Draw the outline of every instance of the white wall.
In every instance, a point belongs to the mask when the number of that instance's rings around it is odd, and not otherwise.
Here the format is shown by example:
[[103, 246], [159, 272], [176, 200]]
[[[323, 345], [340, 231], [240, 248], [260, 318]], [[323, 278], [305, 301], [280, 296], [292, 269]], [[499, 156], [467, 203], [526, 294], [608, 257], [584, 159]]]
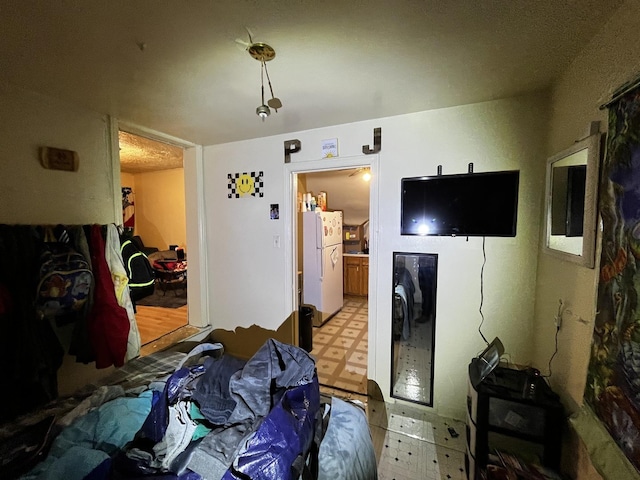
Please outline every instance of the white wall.
[[[600, 105], [610, 99], [614, 90], [640, 73], [640, 64], [638, 59], [640, 3], [628, 0], [609, 20], [598, 34], [584, 48], [553, 86], [547, 153], [550, 156], [571, 146], [573, 142], [585, 136], [590, 121], [601, 120], [601, 132], [607, 131], [607, 111], [598, 109]], [[563, 316], [563, 323], [558, 335], [558, 352], [553, 360], [550, 382], [555, 391], [559, 393], [569, 413], [576, 411], [583, 401], [596, 308], [596, 298], [600, 259], [598, 250], [595, 269], [589, 269], [542, 254], [539, 259], [536, 298], [534, 339], [535, 343], [534, 362], [546, 372], [546, 367], [555, 349], [553, 318], [557, 311], [559, 298], [563, 300], [569, 312]], [[587, 454], [573, 451], [572, 477], [584, 479], [601, 478], [590, 463]], [[606, 461], [607, 468], [629, 464], [621, 452], [608, 454]], [[609, 478], [623, 478], [617, 474], [608, 474], [599, 465], [600, 472]], [[581, 438], [590, 450], [589, 438]], [[622, 467], [628, 472], [634, 472], [634, 467]], [[624, 478], [640, 478], [637, 473]]]
[[[544, 177], [546, 114], [546, 95], [524, 97], [393, 117], [204, 148], [204, 175], [211, 322], [216, 329], [255, 325], [276, 329], [292, 313], [291, 286], [285, 284], [285, 249], [273, 247], [273, 235], [283, 237], [288, 230], [283, 221], [269, 220], [269, 204], [290, 202], [284, 197], [285, 187], [283, 141], [296, 138], [302, 141], [302, 150], [291, 157], [292, 162], [318, 161], [317, 148], [323, 138], [339, 138], [342, 157], [361, 155], [362, 147], [373, 143], [373, 128], [382, 127], [382, 149], [379, 155], [379, 178], [372, 179], [379, 191], [378, 222], [377, 240], [369, 257], [377, 276], [371, 279], [380, 295], [369, 299], [369, 310], [376, 309], [378, 322], [370, 327], [370, 351], [369, 376], [377, 381], [385, 395], [389, 390], [391, 327], [391, 259], [394, 251], [439, 253], [439, 265], [435, 364], [434, 407], [440, 413], [463, 419], [466, 394], [466, 369], [470, 359], [485, 346], [479, 334], [480, 274], [483, 257], [481, 238], [400, 237], [400, 181], [402, 177], [434, 174], [441, 163], [444, 174], [465, 173], [469, 162], [474, 162], [476, 171], [521, 169], [518, 228], [517, 238], [487, 238], [486, 243], [487, 262], [484, 273], [484, 335], [490, 339], [499, 334], [514, 361], [526, 362], [530, 358], [539, 225]], [[257, 170], [264, 171], [265, 198], [227, 199], [227, 174]], [[325, 159], [329, 168], [337, 160]]]
[[[550, 156], [571, 146], [573, 142], [584, 137], [591, 121], [600, 120], [603, 133], [607, 131], [607, 111], [598, 109], [600, 105], [611, 98], [611, 94], [616, 88], [635, 77], [639, 72], [638, 52], [637, 47], [640, 43], [640, 30], [637, 26], [637, 21], [640, 16], [640, 3], [628, 2], [614, 14], [555, 84], [552, 96], [552, 112], [549, 130], [549, 140], [546, 154]], [[545, 368], [555, 348], [553, 318], [557, 311], [559, 298], [563, 299], [571, 314], [565, 314], [558, 340], [559, 350], [552, 364], [551, 384], [563, 398], [565, 404], [569, 406], [581, 405], [586, 378], [595, 313], [599, 257], [596, 253], [596, 268], [589, 269], [541, 254], [538, 269], [536, 303], [535, 362]]]
[[[81, 224], [122, 222], [119, 178], [111, 158], [111, 127], [108, 117], [52, 98], [0, 83], [0, 179], [0, 223], [13, 224]], [[73, 356], [65, 355], [62, 367], [58, 370], [59, 391], [61, 395], [72, 393], [79, 387], [109, 373], [112, 369], [96, 370], [95, 364], [78, 364]], [[80, 161], [78, 172], [47, 170], [40, 166], [38, 150], [42, 145], [77, 151]], [[64, 345], [68, 347], [67, 328], [57, 331]]]
[[[115, 208], [114, 192], [120, 190], [119, 179], [115, 179], [111, 156], [111, 133], [108, 117], [41, 95], [0, 83], [0, 180], [0, 222], [29, 224], [54, 223], [80, 224], [122, 222], [121, 211]], [[79, 156], [79, 168], [77, 172], [56, 171], [44, 169], [40, 164], [38, 150], [42, 145], [76, 151]]]

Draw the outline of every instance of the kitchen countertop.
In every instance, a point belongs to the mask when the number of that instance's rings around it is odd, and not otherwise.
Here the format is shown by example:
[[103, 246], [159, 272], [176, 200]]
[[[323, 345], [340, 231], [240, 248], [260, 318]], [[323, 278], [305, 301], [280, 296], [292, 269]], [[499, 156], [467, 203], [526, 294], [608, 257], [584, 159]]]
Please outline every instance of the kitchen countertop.
[[360, 253], [343, 253], [343, 256], [358, 257], [368, 257], [369, 255], [370, 254]]

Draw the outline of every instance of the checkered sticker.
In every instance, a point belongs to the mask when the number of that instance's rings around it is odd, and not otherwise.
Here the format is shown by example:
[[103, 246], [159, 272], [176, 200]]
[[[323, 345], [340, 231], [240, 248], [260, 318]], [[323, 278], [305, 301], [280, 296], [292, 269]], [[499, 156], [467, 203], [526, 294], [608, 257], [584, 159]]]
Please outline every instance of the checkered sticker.
[[257, 196], [261, 198], [264, 196], [263, 189], [264, 185], [263, 178], [263, 171], [257, 172], [228, 174], [228, 198], [238, 198], [251, 196], [255, 197]]

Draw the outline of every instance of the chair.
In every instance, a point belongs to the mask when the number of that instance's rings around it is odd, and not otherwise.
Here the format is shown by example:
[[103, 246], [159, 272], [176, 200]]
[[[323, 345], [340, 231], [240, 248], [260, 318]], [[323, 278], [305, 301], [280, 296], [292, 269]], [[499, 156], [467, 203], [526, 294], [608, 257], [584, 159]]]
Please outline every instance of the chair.
[[131, 237], [131, 240], [137, 248], [148, 256], [150, 254], [158, 251], [159, 249], [155, 247], [146, 247], [143, 242], [140, 236], [136, 235]]

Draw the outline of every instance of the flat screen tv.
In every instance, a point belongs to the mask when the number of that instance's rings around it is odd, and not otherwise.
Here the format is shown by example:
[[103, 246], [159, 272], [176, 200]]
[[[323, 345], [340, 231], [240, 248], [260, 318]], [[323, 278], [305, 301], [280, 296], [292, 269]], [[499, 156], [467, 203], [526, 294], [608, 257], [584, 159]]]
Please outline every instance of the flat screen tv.
[[483, 236], [514, 237], [516, 233], [519, 179], [519, 171], [501, 171], [499, 172], [473, 173], [456, 175], [442, 175], [425, 177], [403, 178], [401, 182], [401, 235], [448, 236]]

